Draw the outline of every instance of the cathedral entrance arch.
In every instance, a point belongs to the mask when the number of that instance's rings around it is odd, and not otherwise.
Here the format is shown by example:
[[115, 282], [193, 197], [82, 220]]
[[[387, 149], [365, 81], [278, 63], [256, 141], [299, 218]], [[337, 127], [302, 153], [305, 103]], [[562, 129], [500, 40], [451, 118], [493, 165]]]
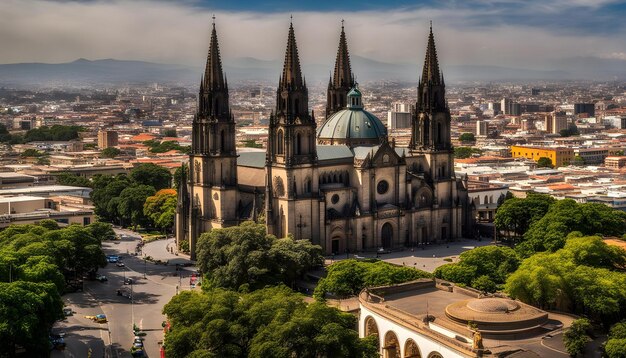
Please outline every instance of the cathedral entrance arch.
[[389, 249], [392, 247], [393, 237], [393, 229], [390, 223], [385, 223], [382, 228], [381, 233], [381, 243], [383, 248], [385, 249]]

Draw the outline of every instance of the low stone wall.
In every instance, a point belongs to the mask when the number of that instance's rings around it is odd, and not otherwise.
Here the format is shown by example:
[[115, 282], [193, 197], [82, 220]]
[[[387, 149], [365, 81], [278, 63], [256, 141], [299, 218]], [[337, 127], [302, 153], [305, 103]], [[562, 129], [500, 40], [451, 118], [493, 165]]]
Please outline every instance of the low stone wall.
[[365, 290], [374, 295], [384, 297], [388, 295], [417, 290], [435, 287], [435, 281], [432, 279], [424, 278], [404, 283], [392, 285], [367, 288]]

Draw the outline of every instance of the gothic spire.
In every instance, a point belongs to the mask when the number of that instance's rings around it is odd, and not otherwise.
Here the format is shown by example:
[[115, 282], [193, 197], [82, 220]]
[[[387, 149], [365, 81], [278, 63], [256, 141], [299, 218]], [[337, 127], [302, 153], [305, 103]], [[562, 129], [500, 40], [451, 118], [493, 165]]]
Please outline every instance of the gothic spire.
[[335, 65], [333, 80], [333, 85], [336, 87], [348, 87], [350, 88], [354, 87], [354, 79], [351, 70], [350, 60], [344, 28], [344, 20], [342, 20], [342, 24], [340, 38], [336, 60]]
[[433, 32], [432, 31], [432, 22], [431, 20], [426, 54], [424, 64], [421, 80], [424, 83], [441, 84], [441, 78], [437, 56]]
[[215, 16], [213, 16], [213, 20], [210, 44], [205, 68], [204, 79], [204, 88], [208, 90], [225, 89], [225, 84], [224, 75], [222, 70], [222, 66], [215, 24]]
[[292, 22], [290, 25], [283, 71], [280, 85], [283, 87], [299, 88], [303, 87], [303, 82], [299, 59], [294, 30]]

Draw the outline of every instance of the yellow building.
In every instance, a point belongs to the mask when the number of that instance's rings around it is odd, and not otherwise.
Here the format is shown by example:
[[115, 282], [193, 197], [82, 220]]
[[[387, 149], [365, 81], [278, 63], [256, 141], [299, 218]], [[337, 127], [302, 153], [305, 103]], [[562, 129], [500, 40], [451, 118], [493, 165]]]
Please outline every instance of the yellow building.
[[524, 146], [511, 146], [511, 153], [513, 158], [525, 158], [537, 161], [542, 157], [550, 158], [555, 168], [569, 164], [574, 157], [574, 150], [570, 148], [560, 147], [546, 147]]

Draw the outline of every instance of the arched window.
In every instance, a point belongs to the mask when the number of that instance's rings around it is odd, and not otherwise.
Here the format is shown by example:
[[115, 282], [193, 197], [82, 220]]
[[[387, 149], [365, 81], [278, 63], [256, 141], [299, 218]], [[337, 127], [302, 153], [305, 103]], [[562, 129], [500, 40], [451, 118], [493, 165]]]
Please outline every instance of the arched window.
[[276, 154], [283, 154], [284, 151], [283, 134], [282, 130], [279, 130], [277, 136]]
[[301, 144], [302, 146], [301, 139], [301, 135], [299, 132], [296, 136], [296, 155], [298, 155], [302, 154], [302, 149]]
[[225, 140], [226, 140], [225, 135], [225, 131], [223, 130], [221, 130], [220, 135], [220, 150], [221, 152], [225, 152], [226, 145]]

